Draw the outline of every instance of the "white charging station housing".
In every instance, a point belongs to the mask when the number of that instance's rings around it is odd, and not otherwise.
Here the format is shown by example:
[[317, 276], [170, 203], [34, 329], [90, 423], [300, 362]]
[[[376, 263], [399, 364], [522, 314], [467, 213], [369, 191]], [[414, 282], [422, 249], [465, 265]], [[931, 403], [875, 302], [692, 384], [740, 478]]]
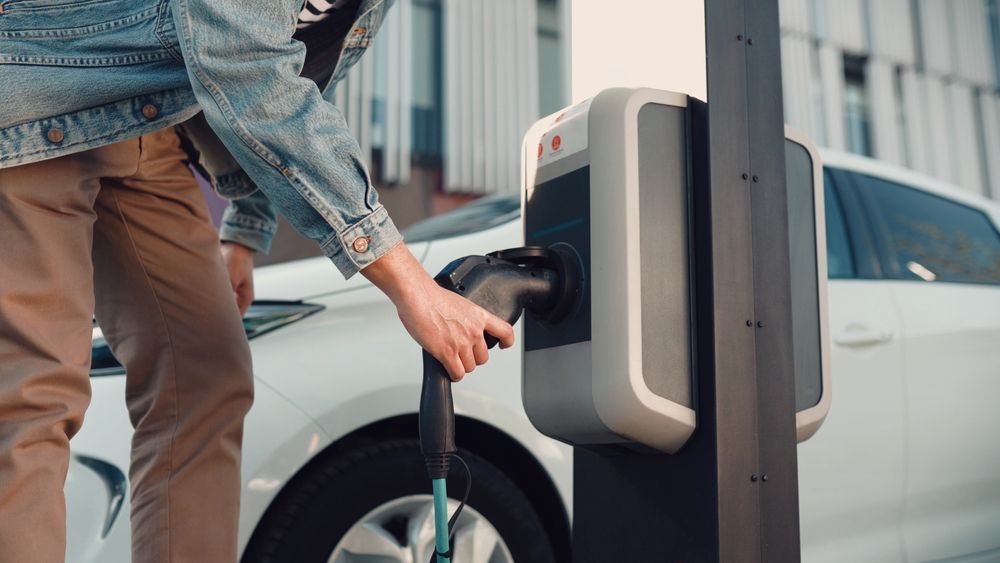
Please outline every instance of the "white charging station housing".
[[524, 242], [529, 245], [563, 244], [574, 247], [582, 259], [585, 280], [581, 307], [555, 328], [531, 319], [525, 319], [523, 400], [529, 418], [541, 432], [571, 444], [593, 446], [638, 443], [672, 454], [688, 440], [696, 426], [693, 373], [692, 318], [688, 188], [687, 96], [659, 90], [614, 88], [541, 121], [525, 137]]
[[[693, 257], [690, 198], [691, 183], [688, 97], [683, 94], [646, 88], [613, 88], [537, 122], [525, 135], [522, 151], [524, 237], [527, 245], [572, 247], [579, 256], [585, 274], [580, 306], [554, 326], [529, 316], [524, 321], [523, 403], [528, 417], [540, 432], [570, 444], [589, 447], [642, 445], [671, 454], [682, 448], [696, 429]], [[830, 380], [826, 328], [826, 269], [821, 170], [815, 147], [789, 129], [789, 205], [795, 341], [797, 424], [799, 442], [817, 431], [830, 407]]]

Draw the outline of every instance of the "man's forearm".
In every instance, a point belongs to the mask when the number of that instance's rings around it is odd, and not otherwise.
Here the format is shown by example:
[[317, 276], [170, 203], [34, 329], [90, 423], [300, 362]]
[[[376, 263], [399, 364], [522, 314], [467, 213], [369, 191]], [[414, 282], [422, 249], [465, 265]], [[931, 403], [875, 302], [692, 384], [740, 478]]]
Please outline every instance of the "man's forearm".
[[373, 263], [361, 270], [362, 274], [392, 300], [397, 305], [409, 298], [412, 294], [429, 281], [433, 283], [430, 277], [419, 262], [404, 243], [400, 243]]

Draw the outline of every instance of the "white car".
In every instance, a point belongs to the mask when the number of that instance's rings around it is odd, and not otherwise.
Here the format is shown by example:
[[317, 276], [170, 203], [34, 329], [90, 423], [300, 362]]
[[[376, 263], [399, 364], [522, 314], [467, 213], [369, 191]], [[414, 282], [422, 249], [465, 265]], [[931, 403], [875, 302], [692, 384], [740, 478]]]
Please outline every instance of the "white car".
[[[805, 561], [1000, 561], [1000, 206], [932, 180], [859, 157], [824, 153], [834, 402], [828, 418], [816, 436], [799, 446], [802, 551]], [[259, 300], [246, 320], [256, 372], [256, 401], [246, 422], [240, 543], [243, 562], [429, 561], [433, 543], [429, 487], [417, 445], [417, 408], [421, 378], [421, 353], [402, 328], [389, 301], [359, 276], [344, 282], [324, 257], [264, 268], [255, 272]], [[491, 362], [454, 387], [458, 443], [473, 471], [472, 496], [456, 533], [454, 561], [481, 563], [570, 561], [571, 449], [536, 432], [522, 411], [520, 393], [520, 348], [510, 350], [493, 353]], [[129, 561], [127, 474], [131, 429], [124, 404], [124, 375], [95, 329], [92, 403], [83, 429], [71, 444], [74, 457], [67, 482], [70, 563]], [[521, 226], [517, 196], [494, 196], [415, 225], [406, 233], [413, 251], [434, 274], [454, 258], [519, 245]], [[457, 476], [450, 484], [456, 497], [464, 484]]]

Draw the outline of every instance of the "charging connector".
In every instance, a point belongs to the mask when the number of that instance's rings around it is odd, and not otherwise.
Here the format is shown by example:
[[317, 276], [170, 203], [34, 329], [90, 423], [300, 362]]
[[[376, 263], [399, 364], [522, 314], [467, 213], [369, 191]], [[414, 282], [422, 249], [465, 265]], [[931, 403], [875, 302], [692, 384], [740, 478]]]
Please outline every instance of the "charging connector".
[[[549, 247], [524, 247], [498, 251], [486, 256], [469, 256], [453, 261], [434, 278], [440, 286], [457, 293], [512, 324], [519, 319], [522, 311], [527, 310], [550, 322], [556, 322], [570, 311], [579, 297], [583, 270], [576, 252], [566, 244]], [[434, 483], [436, 519], [438, 523], [436, 557], [439, 563], [446, 563], [450, 557], [449, 539], [452, 531], [442, 530], [446, 515], [438, 513], [446, 506], [444, 482], [449, 472], [451, 459], [457, 452], [454, 437], [454, 409], [450, 378], [444, 366], [424, 350], [423, 355], [423, 384], [420, 403], [419, 423], [421, 448], [428, 474]], [[487, 345], [491, 348], [497, 344], [496, 339], [486, 334]], [[461, 506], [447, 526], [452, 529], [461, 510]]]

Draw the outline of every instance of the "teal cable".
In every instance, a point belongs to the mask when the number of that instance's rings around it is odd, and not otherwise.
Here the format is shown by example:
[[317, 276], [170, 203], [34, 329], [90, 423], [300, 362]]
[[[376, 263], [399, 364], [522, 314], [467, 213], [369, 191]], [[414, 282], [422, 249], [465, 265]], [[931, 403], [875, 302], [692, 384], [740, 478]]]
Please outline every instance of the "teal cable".
[[[437, 553], [448, 553], [449, 549], [449, 538], [447, 496], [446, 479], [432, 479], [433, 490], [436, 543], [436, 549]], [[437, 563], [450, 563], [450, 558], [437, 556]]]

